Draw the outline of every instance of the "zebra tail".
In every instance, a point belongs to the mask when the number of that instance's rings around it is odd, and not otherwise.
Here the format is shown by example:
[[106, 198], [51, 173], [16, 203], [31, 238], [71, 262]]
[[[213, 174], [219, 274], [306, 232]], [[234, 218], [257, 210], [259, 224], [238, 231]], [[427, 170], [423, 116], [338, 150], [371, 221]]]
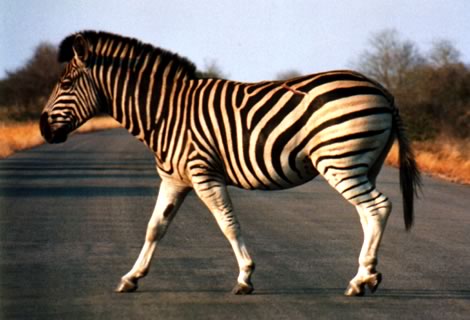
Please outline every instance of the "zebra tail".
[[398, 141], [399, 150], [400, 184], [403, 200], [403, 205], [404, 221], [406, 230], [409, 231], [412, 226], [414, 213], [413, 211], [414, 205], [414, 197], [418, 195], [418, 191], [421, 187], [421, 178], [410, 143], [406, 135], [405, 128], [402, 122], [397, 108], [394, 108], [393, 118], [393, 122], [395, 129], [396, 137]]

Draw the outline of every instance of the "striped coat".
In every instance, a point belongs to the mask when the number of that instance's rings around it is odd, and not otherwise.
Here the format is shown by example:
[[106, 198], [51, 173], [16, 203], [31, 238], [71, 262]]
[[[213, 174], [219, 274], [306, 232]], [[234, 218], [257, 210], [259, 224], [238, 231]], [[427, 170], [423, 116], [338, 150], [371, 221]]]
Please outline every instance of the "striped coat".
[[46, 140], [53, 143], [65, 141], [69, 133], [99, 112], [107, 112], [154, 152], [158, 172], [162, 180], [155, 209], [149, 223], [143, 248], [134, 266], [121, 280], [118, 292], [136, 291], [138, 280], [147, 273], [158, 241], [162, 238], [187, 193], [193, 189], [214, 215], [221, 229], [231, 244], [240, 268], [234, 293], [251, 293], [253, 286], [251, 280], [254, 264], [245, 245], [226, 187], [232, 185], [247, 189], [284, 189], [302, 184], [320, 174], [358, 210], [364, 233], [364, 242], [359, 259], [358, 273], [349, 283], [346, 295], [363, 295], [365, 285], [375, 292], [382, 275], [376, 271], [378, 247], [391, 209], [391, 201], [376, 188], [375, 179], [394, 140], [399, 143], [405, 226], [410, 228], [413, 216], [413, 195], [420, 178], [392, 95], [377, 83], [356, 72], [348, 71], [334, 71], [304, 76], [285, 81], [269, 81], [257, 83], [242, 83], [219, 79], [198, 79], [193, 63], [175, 54], [132, 39], [106, 33], [88, 31], [67, 37], [61, 44], [59, 56], [67, 65], [41, 116], [41, 131]]

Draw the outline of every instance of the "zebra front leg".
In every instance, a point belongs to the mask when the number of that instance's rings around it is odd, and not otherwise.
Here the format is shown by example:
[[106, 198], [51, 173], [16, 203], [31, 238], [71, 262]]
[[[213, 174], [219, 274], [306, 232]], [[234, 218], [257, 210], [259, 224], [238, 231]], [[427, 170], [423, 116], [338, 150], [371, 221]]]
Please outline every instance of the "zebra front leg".
[[250, 294], [254, 289], [251, 280], [252, 273], [254, 273], [255, 265], [249, 254], [242, 236], [239, 222], [233, 212], [231, 201], [226, 188], [224, 184], [211, 181], [211, 183], [195, 184], [194, 187], [198, 195], [209, 209], [216, 219], [219, 226], [225, 236], [229, 241], [231, 245], [238, 263], [239, 269], [239, 274], [236, 285], [231, 292], [237, 294]]
[[132, 292], [136, 290], [138, 286], [137, 281], [148, 273], [152, 258], [157, 245], [158, 241], [162, 239], [165, 234], [168, 227], [184, 199], [190, 188], [174, 185], [170, 181], [162, 180], [156, 204], [154, 210], [147, 227], [145, 242], [141, 250], [140, 254], [133, 267], [128, 273], [121, 278], [121, 282], [116, 289], [117, 292]]

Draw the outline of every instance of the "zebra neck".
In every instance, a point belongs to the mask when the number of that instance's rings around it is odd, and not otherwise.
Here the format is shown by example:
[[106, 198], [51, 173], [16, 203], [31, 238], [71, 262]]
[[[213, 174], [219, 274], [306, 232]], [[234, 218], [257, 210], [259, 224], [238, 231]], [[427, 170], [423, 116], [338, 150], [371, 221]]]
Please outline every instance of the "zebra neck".
[[99, 85], [98, 89], [106, 101], [108, 113], [126, 128], [129, 132], [143, 141], [151, 132], [156, 131], [158, 124], [166, 121], [171, 109], [180, 108], [177, 101], [171, 97], [178, 89], [182, 87], [186, 81], [187, 77], [183, 70], [171, 62], [164, 65], [160, 63], [158, 58], [154, 61], [148, 61], [151, 59], [145, 59], [138, 70], [134, 68], [113, 68], [113, 66], [107, 69], [97, 67], [94, 74]]

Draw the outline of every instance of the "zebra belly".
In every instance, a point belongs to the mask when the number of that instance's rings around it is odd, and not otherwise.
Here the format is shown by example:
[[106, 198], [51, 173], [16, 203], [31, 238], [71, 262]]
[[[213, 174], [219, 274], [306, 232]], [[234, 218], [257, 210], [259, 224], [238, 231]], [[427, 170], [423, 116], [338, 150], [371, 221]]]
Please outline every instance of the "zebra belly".
[[279, 190], [292, 188], [308, 182], [315, 178], [318, 174], [317, 170], [314, 167], [309, 157], [304, 157], [296, 161], [297, 165], [294, 169], [288, 166], [283, 166], [281, 172], [279, 169], [275, 169], [272, 163], [264, 163], [264, 166], [269, 174], [261, 174], [259, 168], [256, 170], [244, 172], [243, 176], [232, 177], [228, 177], [229, 184], [240, 188], [252, 190]]

